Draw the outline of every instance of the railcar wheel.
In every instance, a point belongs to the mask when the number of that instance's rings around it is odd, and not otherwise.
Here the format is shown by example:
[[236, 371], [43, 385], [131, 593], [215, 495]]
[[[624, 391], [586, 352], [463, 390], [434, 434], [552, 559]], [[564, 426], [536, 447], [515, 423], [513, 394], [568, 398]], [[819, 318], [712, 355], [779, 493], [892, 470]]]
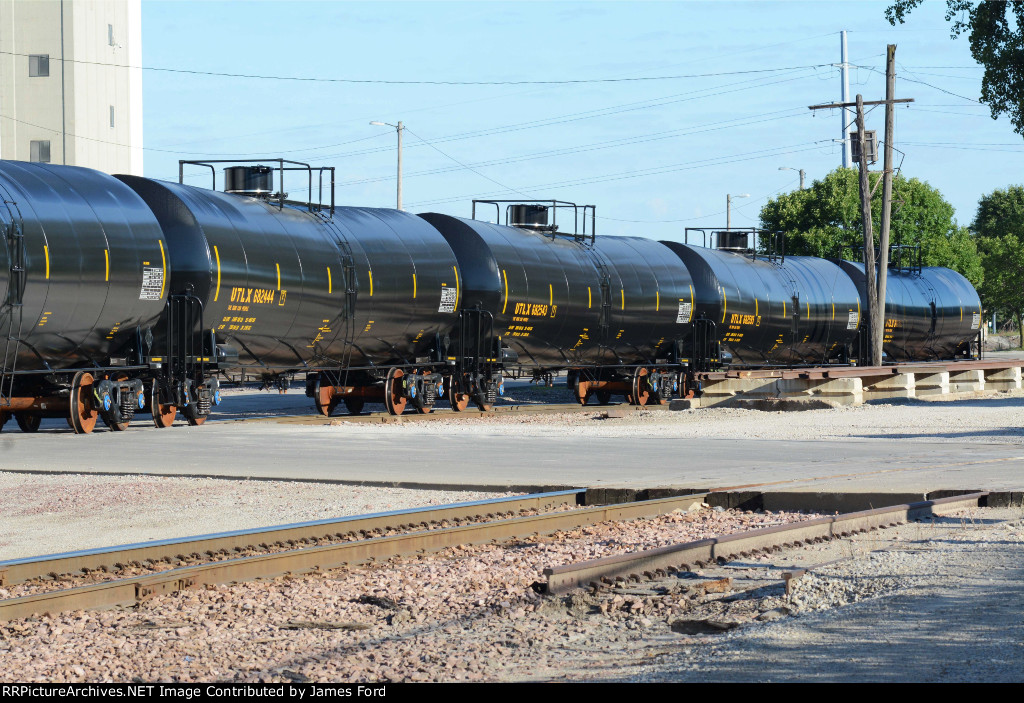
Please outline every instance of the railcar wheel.
[[177, 410], [176, 406], [159, 402], [159, 386], [158, 381], [154, 378], [151, 388], [151, 397], [150, 404], [152, 415], [154, 425], [158, 428], [163, 428], [170, 427], [176, 418]]
[[385, 405], [388, 412], [393, 415], [401, 415], [406, 408], [407, 400], [404, 396], [400, 395], [401, 384], [401, 380], [404, 376], [404, 370], [396, 368], [391, 368], [388, 373], [385, 383]]
[[78, 372], [74, 377], [72, 383], [69, 404], [69, 423], [76, 434], [83, 434], [92, 433], [99, 415], [93, 407], [93, 389], [94, 377], [88, 372]]
[[14, 415], [19, 428], [24, 432], [29, 433], [34, 433], [38, 431], [41, 423], [41, 416], [22, 412], [18, 412]]
[[191, 417], [186, 416], [187, 421], [190, 426], [199, 426], [203, 424], [206, 420], [208, 416], [203, 415], [205, 416]]
[[316, 390], [314, 394], [314, 404], [316, 409], [321, 415], [330, 416], [337, 404], [333, 399], [333, 386], [327, 385], [323, 385], [318, 382]]
[[632, 386], [631, 403], [635, 405], [642, 406], [646, 405], [651, 396], [650, 386], [648, 378], [648, 370], [644, 368], [638, 368], [634, 375]]
[[469, 394], [461, 393], [457, 393], [451, 390], [450, 395], [450, 402], [453, 411], [458, 412], [465, 411], [468, 407], [470, 399]]
[[596, 393], [597, 400], [600, 405], [608, 405], [611, 399], [612, 394], [611, 391], [603, 390], [598, 390]]
[[350, 414], [357, 415], [361, 413], [365, 404], [364, 398], [360, 397], [347, 397], [342, 400], [346, 408]]
[[586, 405], [590, 397], [591, 393], [589, 389], [590, 384], [586, 381], [577, 381], [573, 389], [574, 397], [580, 405]]

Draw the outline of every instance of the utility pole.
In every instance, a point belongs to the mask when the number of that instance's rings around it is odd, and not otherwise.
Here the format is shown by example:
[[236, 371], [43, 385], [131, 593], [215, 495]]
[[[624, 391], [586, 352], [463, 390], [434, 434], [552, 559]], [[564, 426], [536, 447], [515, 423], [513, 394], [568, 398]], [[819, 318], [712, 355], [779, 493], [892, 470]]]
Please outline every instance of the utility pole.
[[[809, 106], [810, 110], [840, 108], [856, 107], [857, 137], [860, 149], [859, 176], [864, 237], [865, 287], [868, 306], [868, 361], [871, 366], [881, 366], [884, 331], [884, 313], [888, 259], [889, 230], [891, 221], [892, 153], [894, 104], [914, 102], [912, 98], [894, 99], [895, 74], [894, 61], [895, 45], [889, 45], [887, 51], [887, 88], [885, 100], [864, 102], [859, 93], [854, 104], [848, 102]], [[869, 182], [864, 121], [864, 105], [886, 105], [885, 153], [882, 178], [875, 181], [875, 188], [884, 182], [882, 216], [877, 285], [875, 254], [872, 226], [871, 201], [874, 191]]]
[[885, 316], [879, 314], [878, 292], [875, 281], [875, 255], [871, 201], [872, 194], [869, 184], [863, 103], [862, 94], [856, 96], [856, 111], [857, 137], [859, 145], [859, 176], [864, 248], [865, 278], [865, 288], [867, 296], [869, 343], [869, 365], [874, 366], [881, 366], [881, 354], [875, 354], [875, 338], [877, 330], [876, 321]]
[[[888, 256], [890, 235], [893, 170], [894, 106], [895, 78], [895, 53], [896, 45], [887, 45], [885, 136], [883, 170], [883, 194], [879, 249], [878, 298], [884, 303], [886, 299]], [[884, 334], [884, 313], [876, 320], [873, 341], [874, 348], [872, 354], [881, 359]]]

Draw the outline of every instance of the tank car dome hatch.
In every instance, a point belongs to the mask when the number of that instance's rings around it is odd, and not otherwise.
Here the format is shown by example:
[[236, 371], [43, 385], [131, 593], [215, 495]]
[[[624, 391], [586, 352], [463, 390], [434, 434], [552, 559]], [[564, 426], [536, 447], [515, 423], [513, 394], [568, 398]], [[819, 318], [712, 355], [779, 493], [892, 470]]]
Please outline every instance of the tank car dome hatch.
[[721, 250], [746, 252], [751, 250], [749, 239], [750, 232], [746, 231], [724, 230], [715, 232], [717, 243], [717, 248]]
[[273, 192], [273, 170], [270, 166], [257, 165], [255, 166], [232, 166], [224, 169], [225, 185], [225, 192], [230, 193], [255, 197], [269, 197]]
[[515, 204], [510, 207], [510, 225], [515, 227], [545, 231], [556, 231], [558, 226], [549, 224], [548, 211], [548, 207], [544, 205], [528, 204]]

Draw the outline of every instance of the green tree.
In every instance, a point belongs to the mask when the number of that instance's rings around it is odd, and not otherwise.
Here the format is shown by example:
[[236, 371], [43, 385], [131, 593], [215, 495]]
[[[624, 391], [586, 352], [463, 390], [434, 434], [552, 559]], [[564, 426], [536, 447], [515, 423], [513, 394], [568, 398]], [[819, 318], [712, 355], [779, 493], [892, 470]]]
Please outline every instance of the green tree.
[[[967, 32], [973, 58], [984, 66], [980, 101], [989, 106], [994, 120], [1001, 114], [1007, 114], [1017, 133], [1024, 136], [1024, 1], [986, 0], [976, 3], [965, 0], [947, 0], [946, 20], [951, 22], [951, 37], [955, 38]], [[885, 10], [885, 16], [892, 25], [904, 23], [906, 16], [923, 0], [897, 0]]]
[[997, 190], [980, 198], [977, 214], [971, 228], [975, 234], [985, 272], [984, 281], [980, 291], [985, 307], [1001, 315], [1011, 317], [1016, 322], [1020, 338], [1020, 344], [1024, 347], [1024, 186], [1011, 186], [1003, 190]]
[[[849, 257], [852, 249], [861, 249], [863, 244], [858, 172], [854, 169], [838, 168], [821, 180], [814, 181], [808, 189], [784, 194], [766, 203], [761, 212], [761, 227], [785, 233], [787, 254], [835, 257], [842, 247], [843, 256]], [[924, 265], [948, 267], [961, 273], [977, 287], [984, 277], [981, 260], [973, 235], [955, 222], [953, 206], [943, 199], [940, 192], [921, 180], [897, 175], [893, 181], [893, 212], [890, 239], [891, 244], [920, 245]], [[877, 246], [881, 215], [880, 189], [872, 200], [873, 229]]]

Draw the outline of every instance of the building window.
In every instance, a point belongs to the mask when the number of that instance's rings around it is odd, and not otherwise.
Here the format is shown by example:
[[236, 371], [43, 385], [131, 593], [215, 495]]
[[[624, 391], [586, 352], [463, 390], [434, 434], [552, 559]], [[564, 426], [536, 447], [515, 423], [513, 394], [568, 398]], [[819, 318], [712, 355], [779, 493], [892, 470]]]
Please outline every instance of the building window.
[[113, 28], [112, 24], [108, 24], [108, 42], [109, 46], [115, 46]]
[[30, 143], [30, 161], [35, 162], [50, 163], [50, 140], [32, 140]]
[[110, 126], [113, 129], [115, 126], [115, 115], [114, 106], [110, 106], [109, 110]]
[[29, 77], [45, 77], [49, 76], [49, 55], [29, 55]]

